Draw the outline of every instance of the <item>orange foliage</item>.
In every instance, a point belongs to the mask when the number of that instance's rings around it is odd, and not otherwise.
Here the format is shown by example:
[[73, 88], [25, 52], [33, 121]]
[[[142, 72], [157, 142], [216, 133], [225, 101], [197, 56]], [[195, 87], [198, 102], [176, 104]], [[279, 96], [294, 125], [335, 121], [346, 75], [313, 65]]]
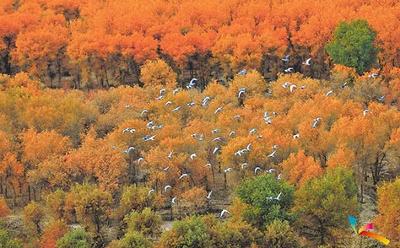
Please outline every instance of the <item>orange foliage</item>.
[[291, 154], [288, 159], [284, 161], [281, 165], [283, 172], [284, 176], [289, 182], [298, 185], [296, 186], [300, 186], [308, 180], [321, 175], [323, 171], [320, 165], [311, 157], [304, 155], [304, 151], [300, 150], [296, 155]]
[[56, 246], [57, 240], [61, 238], [68, 230], [68, 226], [60, 220], [59, 220], [52, 222], [45, 228], [40, 241], [40, 248], [56, 248]]

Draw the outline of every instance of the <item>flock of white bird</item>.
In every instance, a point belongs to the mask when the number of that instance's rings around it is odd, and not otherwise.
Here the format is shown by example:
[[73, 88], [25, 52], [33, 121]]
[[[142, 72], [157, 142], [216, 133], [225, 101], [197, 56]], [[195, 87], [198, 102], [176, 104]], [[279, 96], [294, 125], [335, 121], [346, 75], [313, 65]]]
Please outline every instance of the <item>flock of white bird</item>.
[[[242, 156], [251, 151], [251, 143], [246, 146], [236, 151], [233, 155], [236, 156]], [[273, 113], [264, 112], [263, 119], [266, 124], [271, 124], [273, 117], [278, 113], [272, 112]], [[283, 88], [288, 89], [291, 93], [295, 91], [298, 85], [288, 82], [282, 84]], [[146, 126], [147, 128], [152, 130], [161, 129], [163, 125], [158, 125], [153, 121], [149, 121]], [[278, 149], [278, 145], [273, 145], [271, 153], [267, 155], [267, 158], [271, 159], [275, 158]], [[311, 128], [316, 128], [320, 125], [322, 118], [317, 116], [311, 123]], [[186, 87], [188, 89], [192, 89], [196, 87], [198, 79], [192, 78]], [[205, 96], [200, 103], [202, 107], [206, 107], [211, 102], [211, 97]], [[142, 138], [144, 142], [155, 141], [157, 135], [146, 135]], [[276, 196], [268, 196], [267, 201], [280, 201], [282, 196], [281, 192]], [[194, 133], [190, 136], [199, 141], [204, 140], [204, 134], [198, 133]], [[240, 98], [244, 97], [246, 93], [246, 88], [243, 87], [238, 90], [237, 97]], [[167, 93], [166, 89], [160, 89], [159, 96], [155, 99], [159, 100], [163, 99]], [[220, 212], [219, 218], [222, 218], [228, 214], [230, 214], [228, 210], [224, 209]], [[133, 133], [137, 130], [128, 127], [123, 130], [123, 133]], [[310, 66], [313, 59], [309, 58], [301, 64], [306, 66]], [[253, 173], [256, 175], [262, 171], [261, 166], [256, 166]], [[187, 173], [182, 173], [178, 179], [181, 180], [191, 176]], [[134, 146], [123, 151], [124, 153], [129, 154], [135, 150]], [[294, 68], [290, 67], [283, 70], [286, 73], [294, 73]], [[177, 203], [177, 196], [171, 197], [171, 206]], [[217, 114], [223, 111], [223, 107], [221, 106], [215, 109], [214, 114]], [[164, 192], [168, 192], [172, 189], [172, 185], [166, 185], [164, 188]], [[219, 142], [223, 141], [224, 137], [217, 137], [212, 140], [214, 142]], [[243, 76], [247, 74], [247, 70], [243, 69], [237, 74]], [[189, 156], [191, 160], [195, 160], [197, 157], [197, 153], [193, 153]], [[265, 172], [271, 174], [276, 172], [275, 168], [265, 170]], [[290, 56], [286, 55], [282, 60], [286, 63], [290, 61]], [[233, 168], [227, 168], [222, 171], [226, 174], [233, 171]], [[249, 134], [256, 134], [257, 130], [256, 128], [249, 129]], [[149, 111], [145, 109], [140, 113], [141, 117], [144, 117]], [[213, 151], [213, 155], [220, 151], [220, 147], [216, 146]], [[213, 192], [209, 191], [206, 197], [210, 201]], [[368, 76], [370, 78], [376, 78], [380, 75], [374, 73]], [[178, 112], [182, 106], [178, 106], [171, 110], [174, 112]], [[293, 139], [297, 139], [300, 138], [300, 133], [293, 134]], [[168, 155], [167, 154], [168, 159], [172, 159], [174, 152], [170, 151]], [[243, 169], [247, 167], [249, 163], [245, 162], [241, 164], [241, 168]], [[173, 92], [174, 95], [183, 89], [177, 87]], [[186, 104], [190, 107], [194, 106], [196, 103], [192, 101]], [[216, 134], [221, 130], [217, 129], [213, 129], [211, 134]], [[148, 195], [155, 193], [155, 189], [149, 189]], [[333, 94], [333, 90], [326, 92], [326, 96], [329, 96]], [[367, 109], [362, 112], [365, 117], [368, 114], [369, 110]], [[235, 131], [231, 131], [228, 136], [231, 137], [235, 135]], [[241, 115], [235, 115], [233, 119], [240, 119]], [[141, 157], [136, 161], [139, 163], [145, 160]], [[165, 105], [171, 105], [172, 101], [167, 101]], [[281, 174], [278, 174], [276, 178], [279, 180], [281, 179]], [[345, 83], [340, 87], [342, 88], [346, 87], [347, 83]], [[167, 167], [162, 170], [168, 171], [169, 167]], [[211, 164], [207, 164], [206, 167], [211, 167]], [[304, 89], [305, 85], [299, 88]]]

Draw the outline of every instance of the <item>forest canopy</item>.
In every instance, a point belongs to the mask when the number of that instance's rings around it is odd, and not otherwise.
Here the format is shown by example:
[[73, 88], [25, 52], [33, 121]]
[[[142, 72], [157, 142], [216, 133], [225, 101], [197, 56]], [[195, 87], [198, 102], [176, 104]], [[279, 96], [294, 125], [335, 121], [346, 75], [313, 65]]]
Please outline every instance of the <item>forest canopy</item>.
[[2, 0], [0, 4], [0, 247], [81, 248], [221, 248], [378, 247], [377, 241], [354, 233], [348, 221], [349, 216], [355, 216], [359, 227], [367, 224], [390, 241], [389, 247], [399, 247], [400, 212], [400, 42], [400, 2], [392, 0], [311, 1], [307, 0], [226, 0], [216, 1], [122, 0]]

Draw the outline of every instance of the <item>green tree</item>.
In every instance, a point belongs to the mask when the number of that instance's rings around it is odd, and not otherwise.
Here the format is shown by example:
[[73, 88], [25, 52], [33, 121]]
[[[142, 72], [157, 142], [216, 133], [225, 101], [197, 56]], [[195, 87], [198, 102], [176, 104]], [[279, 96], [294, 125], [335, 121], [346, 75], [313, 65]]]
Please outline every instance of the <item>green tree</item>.
[[77, 185], [72, 188], [71, 192], [68, 193], [66, 197], [66, 209], [73, 210], [76, 212], [77, 220], [91, 231], [99, 235], [102, 226], [107, 222], [110, 212], [112, 201], [112, 197], [110, 193], [99, 189], [96, 185], [85, 184], [81, 185]]
[[57, 248], [73, 248], [71, 247], [78, 248], [90, 248], [91, 240], [90, 236], [84, 229], [80, 228], [72, 230], [64, 235], [57, 243]]
[[210, 231], [212, 238], [213, 243], [211, 247], [220, 248], [231, 248], [252, 247], [252, 245], [257, 245], [260, 247], [264, 247], [263, 236], [262, 232], [248, 223], [244, 221], [229, 221], [221, 223], [219, 220], [214, 220], [217, 222], [213, 228], [212, 225]]
[[267, 247], [282, 248], [296, 248], [300, 247], [299, 239], [300, 241], [300, 239], [296, 232], [293, 231], [293, 230], [287, 221], [275, 220], [269, 225], [268, 224], [265, 234], [265, 238]]
[[357, 72], [360, 74], [371, 68], [371, 67], [376, 60], [377, 52], [377, 48], [373, 45], [377, 34], [371, 28], [366, 20], [356, 20], [349, 23], [341, 22], [335, 31], [333, 39], [327, 44], [326, 49], [329, 54], [335, 63], [356, 68]]
[[161, 232], [161, 225], [162, 221], [161, 216], [160, 216], [154, 212], [149, 208], [145, 208], [142, 212], [132, 212], [132, 213], [125, 217], [125, 221], [127, 224], [128, 228], [128, 232], [136, 231], [141, 233], [146, 236], [154, 237], [159, 235]]
[[141, 233], [134, 231], [128, 231], [122, 239], [112, 243], [110, 246], [114, 248], [148, 248], [153, 247], [152, 242], [147, 239]]
[[248, 222], [259, 228], [263, 228], [275, 219], [290, 220], [292, 217], [289, 212], [290, 207], [291, 209], [294, 188], [283, 180], [277, 180], [272, 174], [269, 174], [247, 179], [239, 185], [236, 191], [236, 194], [240, 200], [248, 205], [243, 214], [244, 219]]
[[299, 217], [298, 222], [299, 226], [307, 233], [314, 233], [309, 237], [315, 240], [320, 244], [326, 244], [328, 240], [333, 240], [335, 236], [347, 223], [347, 218], [349, 214], [354, 215], [358, 212], [357, 201], [357, 187], [351, 171], [343, 168], [337, 168], [328, 171], [323, 177], [312, 179], [299, 189], [295, 194], [294, 211]]
[[42, 231], [41, 227], [41, 223], [45, 215], [43, 207], [39, 204], [35, 202], [30, 202], [24, 209], [24, 222], [25, 222], [27, 226], [31, 227], [38, 235], [40, 235]]
[[133, 185], [128, 186], [124, 186], [121, 197], [119, 206], [115, 214], [114, 214], [117, 219], [122, 220], [124, 216], [128, 214], [132, 211], [141, 211], [148, 206], [151, 206], [153, 201], [154, 196], [151, 194], [150, 196], [148, 193], [150, 189], [146, 187], [139, 186]]
[[0, 228], [0, 247], [9, 248], [21, 248], [23, 247], [21, 242], [19, 240], [12, 238], [10, 234], [4, 229]]
[[190, 217], [183, 220], [174, 223], [172, 229], [163, 233], [160, 240], [159, 247], [162, 248], [190, 248], [188, 247], [205, 248], [212, 247], [211, 237], [207, 229], [207, 225], [201, 217]]

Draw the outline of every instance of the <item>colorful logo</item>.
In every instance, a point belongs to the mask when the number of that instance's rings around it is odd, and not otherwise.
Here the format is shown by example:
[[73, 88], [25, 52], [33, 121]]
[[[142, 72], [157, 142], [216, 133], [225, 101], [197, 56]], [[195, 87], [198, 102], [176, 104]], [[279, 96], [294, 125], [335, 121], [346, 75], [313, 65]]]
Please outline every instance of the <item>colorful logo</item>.
[[368, 223], [360, 228], [359, 227], [358, 233], [356, 229], [357, 222], [357, 218], [353, 216], [348, 216], [348, 219], [351, 226], [355, 233], [362, 236], [366, 236], [374, 239], [384, 244], [384, 245], [388, 245], [390, 241], [386, 238], [376, 233], [369, 231], [374, 229], [373, 224], [374, 223]]

